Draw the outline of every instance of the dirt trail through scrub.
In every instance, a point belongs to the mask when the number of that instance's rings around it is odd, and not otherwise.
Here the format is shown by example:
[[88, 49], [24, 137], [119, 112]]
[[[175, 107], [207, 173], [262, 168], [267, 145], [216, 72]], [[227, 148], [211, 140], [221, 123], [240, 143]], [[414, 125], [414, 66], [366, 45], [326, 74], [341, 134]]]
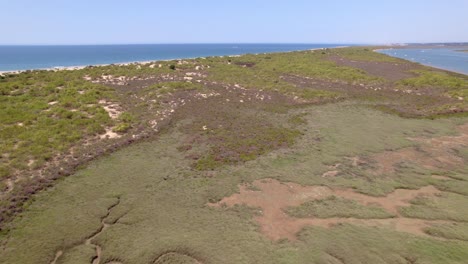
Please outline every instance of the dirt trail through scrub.
[[[107, 223], [106, 222], [106, 221], [110, 214], [113, 208], [114, 208], [120, 204], [120, 198], [118, 197], [116, 202], [109, 207], [108, 207], [106, 215], [104, 215], [101, 219], [101, 225], [99, 229], [91, 236], [82, 243], [81, 245], [89, 245], [95, 248], [96, 252], [95, 256], [92, 260], [92, 264], [100, 264], [102, 255], [102, 247], [92, 241], [103, 232], [111, 225], [116, 223], [120, 218], [119, 218], [111, 224]], [[55, 257], [51, 264], [56, 264], [56, 263], [60, 257], [64, 254], [64, 250], [60, 250], [56, 252]], [[119, 264], [119, 262], [110, 262], [115, 264]]]
[[[418, 235], [426, 235], [422, 230], [434, 223], [444, 223], [447, 221], [429, 221], [425, 220], [404, 218], [399, 215], [398, 210], [399, 207], [409, 205], [410, 200], [420, 195], [433, 196], [441, 192], [431, 186], [424, 187], [418, 190], [414, 190], [398, 189], [384, 197], [374, 197], [354, 192], [352, 189], [333, 189], [323, 186], [303, 186], [293, 183], [282, 183], [273, 179], [256, 180], [253, 185], [261, 191], [252, 190], [247, 186], [244, 185], [240, 186], [240, 193], [225, 198], [219, 202], [214, 204], [209, 205], [218, 207], [224, 204], [228, 206], [232, 206], [238, 204], [244, 204], [248, 206], [261, 208], [261, 215], [255, 217], [255, 220], [260, 224], [262, 233], [271, 239], [276, 240], [286, 238], [290, 240], [296, 240], [296, 234], [304, 227], [309, 225], [325, 227], [326, 228], [342, 223], [349, 223], [370, 226], [387, 227], [399, 231], [406, 232]], [[315, 200], [325, 198], [332, 195], [353, 200], [364, 205], [374, 205], [379, 206], [391, 213], [395, 214], [397, 218], [379, 219], [332, 218], [323, 219], [315, 218], [295, 218], [288, 215], [284, 211], [287, 207], [294, 206], [298, 206], [307, 201]]]

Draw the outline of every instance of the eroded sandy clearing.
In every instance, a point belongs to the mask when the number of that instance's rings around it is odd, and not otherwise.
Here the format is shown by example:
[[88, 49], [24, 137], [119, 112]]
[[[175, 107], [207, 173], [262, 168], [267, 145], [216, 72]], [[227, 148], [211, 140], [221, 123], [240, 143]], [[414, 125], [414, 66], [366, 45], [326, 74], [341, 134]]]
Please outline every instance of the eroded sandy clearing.
[[[231, 207], [237, 204], [243, 204], [248, 206], [261, 208], [261, 215], [255, 217], [255, 219], [260, 225], [262, 233], [273, 240], [277, 240], [285, 238], [292, 240], [296, 240], [296, 235], [303, 227], [311, 225], [328, 228], [340, 223], [349, 223], [370, 226], [375, 226], [391, 228], [395, 230], [420, 235], [425, 235], [423, 229], [434, 223], [444, 223], [447, 221], [430, 221], [418, 219], [402, 218], [399, 213], [397, 208], [409, 205], [409, 201], [420, 195], [429, 196], [433, 196], [441, 192], [432, 186], [427, 186], [417, 190], [398, 189], [384, 197], [377, 197], [369, 196], [355, 192], [351, 189], [334, 189], [323, 186], [303, 186], [293, 183], [282, 183], [273, 179], [256, 180], [253, 184], [258, 190], [253, 190], [245, 185], [240, 185], [240, 192], [224, 199], [215, 204], [210, 204], [210, 206], [218, 207], [224, 205]], [[333, 195], [352, 200], [364, 205], [374, 205], [379, 206], [396, 216], [395, 218], [381, 219], [330, 218], [325, 219], [313, 218], [297, 218], [289, 216], [284, 210], [288, 207], [293, 206], [298, 206], [307, 201], [322, 199]]]
[[122, 108], [116, 103], [109, 102], [105, 100], [100, 100], [99, 103], [104, 109], [108, 114], [111, 119], [116, 119], [120, 116], [122, 112]]
[[100, 137], [100, 139], [110, 139], [119, 138], [122, 136], [116, 133], [117, 132], [112, 131], [112, 128], [106, 128], [106, 132], [98, 137]]
[[[108, 114], [111, 119], [115, 120], [119, 118], [123, 111], [121, 106], [119, 104], [106, 101], [107, 100], [100, 100], [99, 103]], [[108, 127], [104, 129], [107, 131], [103, 134], [98, 137], [101, 139], [110, 139], [119, 138], [122, 136], [113, 131], [113, 128], [109, 127]]]

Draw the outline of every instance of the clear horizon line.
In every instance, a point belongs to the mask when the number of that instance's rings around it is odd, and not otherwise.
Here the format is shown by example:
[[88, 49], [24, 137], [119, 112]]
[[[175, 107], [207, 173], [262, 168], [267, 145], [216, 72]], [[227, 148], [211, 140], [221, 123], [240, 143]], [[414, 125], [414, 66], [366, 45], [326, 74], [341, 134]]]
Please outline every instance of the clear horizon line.
[[403, 44], [398, 42], [386, 43], [370, 43], [348, 42], [336, 42], [338, 43], [330, 42], [162, 42], [158, 43], [95, 43], [97, 44], [89, 43], [80, 43], [76, 44], [68, 43], [59, 43], [57, 44], [47, 43], [17, 44], [0, 44], [0, 46], [94, 46], [117, 45], [192, 45], [227, 44], [233, 44], [237, 45], [248, 44], [289, 44], [312, 45], [378, 45], [399, 44]]
[[405, 44], [468, 44], [468, 42], [464, 41], [449, 41], [445, 42], [176, 42], [142, 43], [30, 43], [26, 44], [22, 43], [0, 43], [0, 46], [93, 46], [132, 45], [198, 45], [221, 44], [233, 44], [237, 45], [248, 44], [292, 44], [315, 45], [382, 45]]

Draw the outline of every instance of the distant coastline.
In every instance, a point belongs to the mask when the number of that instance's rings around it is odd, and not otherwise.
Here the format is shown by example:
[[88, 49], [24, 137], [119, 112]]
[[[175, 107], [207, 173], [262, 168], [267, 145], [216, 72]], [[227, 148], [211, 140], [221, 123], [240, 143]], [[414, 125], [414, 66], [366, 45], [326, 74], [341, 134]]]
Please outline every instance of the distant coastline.
[[[89, 67], [104, 67], [114, 65], [118, 66], [135, 65], [143, 65], [162, 61], [166, 61], [190, 59], [210, 57], [234, 57], [246, 54], [265, 54], [283, 52], [294, 52], [306, 50], [317, 50], [329, 48], [345, 48], [350, 46], [343, 45], [325, 44], [325, 47], [317, 47], [306, 49], [301, 49], [280, 51], [276, 51], [252, 53], [248, 52], [244, 53], [215, 55], [204, 56], [182, 57], [166, 59], [143, 60], [135, 61], [121, 62], [96, 64], [69, 66], [58, 66], [42, 68], [0, 71], [0, 77], [9, 74], [17, 74], [30, 71], [67, 71], [80, 70]], [[426, 63], [423, 61], [413, 60], [410, 58], [403, 56], [398, 56], [390, 54], [389, 51], [414, 50], [429, 49], [435, 49], [439, 50], [445, 48], [440, 46], [418, 45], [407, 45], [403, 46], [399, 45], [391, 45], [387, 46], [381, 46], [373, 51], [407, 60], [420, 63], [430, 67], [453, 72], [461, 74], [468, 75], [468, 71], [459, 70], [452, 68]], [[468, 53], [468, 49], [450, 49], [455, 52]], [[310, 44], [313, 45], [322, 46], [318, 44]], [[277, 45], [275, 44], [266, 44], [269, 45]], [[308, 45], [306, 44], [297, 44], [300, 45]], [[198, 43], [193, 45], [199, 45]], [[260, 43], [255, 45], [261, 45]]]
[[[133, 65], [143, 65], [153, 63], [160, 61], [184, 60], [199, 58], [206, 58], [204, 57], [193, 57], [191, 58], [179, 58], [160, 60], [133, 61], [129, 62], [110, 63], [106, 64], [83, 65], [62, 67], [58, 66], [56, 67], [36, 69], [19, 70], [5, 71], [0, 71], [0, 75], [13, 74], [18, 74], [23, 72], [34, 71], [69, 71], [80, 70], [84, 69], [88, 67], [104, 67], [114, 65], [120, 66]], [[332, 48], [336, 49], [349, 47], [347, 46], [337, 46], [333, 47], [315, 48], [305, 50], [319, 50], [328, 48]], [[267, 52], [255, 53], [252, 54], [265, 54], [281, 52], [292, 52], [303, 51], [301, 50], [292, 50], [288, 51]], [[208, 56], [211, 57], [236, 57], [244, 54], [236, 54], [234, 55], [226, 55]]]
[[341, 44], [173, 44], [157, 44], [153, 45], [110, 45], [66, 46], [0, 46], [0, 73], [13, 73], [30, 70], [78, 69], [89, 66], [100, 66], [136, 63], [155, 61], [162, 61], [182, 59], [189, 59], [202, 57], [221, 56], [267, 53], [307, 50], [321, 48], [331, 48], [349, 46]]

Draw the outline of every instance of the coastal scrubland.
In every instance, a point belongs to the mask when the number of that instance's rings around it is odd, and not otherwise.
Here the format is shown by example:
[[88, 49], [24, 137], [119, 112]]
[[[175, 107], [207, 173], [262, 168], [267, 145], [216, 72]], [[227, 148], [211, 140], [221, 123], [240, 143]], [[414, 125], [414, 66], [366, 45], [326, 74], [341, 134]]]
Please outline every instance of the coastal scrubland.
[[30, 71], [17, 74], [5, 74], [0, 77], [0, 120], [2, 192], [0, 198], [0, 263], [357, 263], [465, 263], [468, 258], [468, 141], [468, 76], [431, 68], [374, 52], [375, 47], [354, 47], [282, 53], [216, 57], [93, 67], [72, 71]]

